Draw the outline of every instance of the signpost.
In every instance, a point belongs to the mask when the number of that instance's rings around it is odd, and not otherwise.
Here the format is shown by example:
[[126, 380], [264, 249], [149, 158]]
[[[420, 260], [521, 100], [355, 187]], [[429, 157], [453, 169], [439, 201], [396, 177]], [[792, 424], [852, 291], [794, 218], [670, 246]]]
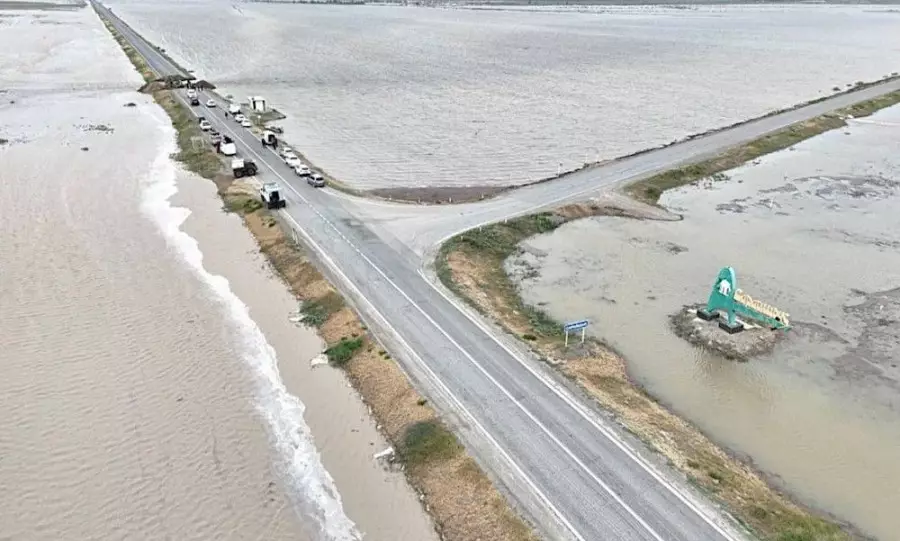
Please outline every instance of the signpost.
[[589, 324], [588, 320], [580, 320], [578, 321], [571, 322], [564, 324], [563, 328], [565, 332], [565, 347], [569, 346], [568, 345], [569, 333], [573, 331], [581, 330], [581, 343], [583, 344], [585, 340], [585, 336], [586, 328]]

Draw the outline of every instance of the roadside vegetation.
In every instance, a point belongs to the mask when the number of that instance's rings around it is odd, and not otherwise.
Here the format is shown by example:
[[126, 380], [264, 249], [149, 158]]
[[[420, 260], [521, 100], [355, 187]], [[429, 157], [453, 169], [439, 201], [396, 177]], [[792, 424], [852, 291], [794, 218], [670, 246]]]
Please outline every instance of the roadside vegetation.
[[[626, 192], [641, 201], [656, 204], [663, 192], [707, 178], [718, 180], [728, 179], [722, 173], [767, 154], [788, 148], [802, 141], [831, 130], [846, 126], [846, 119], [849, 115], [855, 118], [868, 116], [881, 109], [900, 103], [900, 90], [796, 124], [753, 141], [730, 149], [713, 158], [694, 164], [666, 171], [635, 183], [626, 188]], [[860, 88], [867, 85], [857, 84]]]
[[[792, 502], [768, 484], [749, 466], [730, 456], [695, 428], [665, 409], [629, 378], [624, 360], [602, 342], [590, 340], [583, 346], [564, 348], [561, 324], [536, 307], [524, 303], [516, 286], [505, 271], [504, 262], [518, 250], [519, 243], [531, 236], [551, 232], [568, 221], [592, 215], [608, 214], [628, 216], [622, 209], [580, 204], [523, 217], [465, 232], [449, 240], [441, 247], [435, 262], [436, 273], [443, 284], [478, 311], [524, 341], [539, 358], [557, 368], [604, 408], [615, 413], [625, 427], [655, 451], [660, 453], [693, 484], [729, 509], [733, 516], [761, 539], [777, 541], [833, 541], [854, 539], [860, 536], [850, 527], [816, 515]], [[727, 151], [709, 160], [664, 172], [627, 187], [625, 191], [639, 201], [655, 205], [664, 191], [703, 179], [720, 181], [729, 179], [723, 172], [769, 153], [787, 148], [816, 135], [845, 126], [847, 117], [863, 117], [900, 102], [900, 92], [894, 92], [789, 127]]]
[[770, 486], [751, 468], [729, 455], [707, 438], [697, 429], [670, 412], [629, 379], [624, 360], [602, 342], [590, 339], [584, 344], [565, 348], [561, 323], [554, 320], [541, 310], [522, 301], [517, 288], [504, 269], [504, 261], [516, 252], [519, 243], [530, 236], [550, 232], [566, 222], [591, 215], [609, 214], [622, 215], [621, 211], [598, 206], [572, 205], [554, 211], [524, 217], [466, 232], [444, 243], [436, 261], [436, 271], [443, 284], [484, 315], [498, 323], [508, 332], [524, 340], [538, 357], [559, 370], [606, 410], [613, 412], [626, 428], [654, 451], [659, 453], [690, 482], [728, 509], [736, 519], [761, 539], [776, 541], [843, 541], [855, 538], [834, 522], [817, 516], [795, 504]]
[[140, 57], [128, 46], [111, 26], [103, 21], [147, 82], [144, 88], [168, 113], [177, 132], [179, 151], [173, 156], [189, 170], [215, 183], [226, 210], [240, 215], [270, 263], [300, 303], [301, 323], [315, 328], [327, 345], [324, 353], [332, 365], [340, 367], [369, 406], [383, 433], [396, 450], [410, 484], [417, 490], [443, 541], [470, 541], [480, 539], [496, 541], [537, 541], [533, 531], [511, 508], [506, 500], [442, 422], [427, 400], [417, 393], [400, 367], [370, 334], [340, 294], [321, 274], [303, 248], [293, 241], [275, 215], [262, 208], [251, 185], [235, 180], [203, 136], [193, 116], [155, 77]]

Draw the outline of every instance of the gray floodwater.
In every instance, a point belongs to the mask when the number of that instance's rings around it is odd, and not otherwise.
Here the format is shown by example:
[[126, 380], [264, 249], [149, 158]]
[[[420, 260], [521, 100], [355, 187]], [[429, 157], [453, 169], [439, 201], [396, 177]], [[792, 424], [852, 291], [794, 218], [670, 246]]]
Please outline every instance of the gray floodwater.
[[615, 157], [824, 95], [855, 81], [876, 79], [900, 69], [900, 15], [882, 6], [703, 6], [693, 10], [648, 6], [584, 8], [577, 12], [488, 11], [377, 6], [328, 6], [233, 3], [214, 0], [113, 0], [108, 4], [136, 29], [188, 68], [240, 100], [260, 94], [289, 116], [283, 123], [287, 139], [331, 175], [362, 188], [435, 185], [510, 184], [543, 178], [597, 160]]
[[[519, 279], [525, 301], [543, 307], [558, 320], [591, 319], [590, 333], [605, 339], [627, 358], [629, 370], [650, 392], [729, 448], [751, 457], [758, 466], [806, 502], [836, 514], [884, 540], [900, 540], [900, 462], [900, 248], [898, 202], [900, 194], [900, 107], [894, 107], [727, 173], [728, 181], [706, 181], [664, 194], [663, 205], [685, 216], [681, 222], [655, 222], [601, 217], [577, 221], [523, 243], [523, 252], [508, 262], [508, 269]], [[794, 327], [772, 354], [738, 364], [682, 341], [670, 331], [667, 318], [689, 304], [704, 302], [720, 268], [729, 265], [736, 268], [739, 288], [791, 314]]]
[[224, 214], [213, 183], [181, 170], [169, 157], [175, 150], [175, 133], [165, 112], [148, 97], [135, 91], [141, 79], [90, 7], [75, 11], [0, 11], [0, 223], [0, 493], [0, 540], [174, 539], [183, 540], [240, 539], [332, 541], [436, 539], [433, 526], [401, 473], [386, 471], [371, 455], [387, 445], [362, 403], [341, 373], [326, 366], [311, 372], [310, 361], [324, 346], [311, 328], [299, 328], [288, 320], [298, 305], [261, 256], [254, 241], [236, 216]]

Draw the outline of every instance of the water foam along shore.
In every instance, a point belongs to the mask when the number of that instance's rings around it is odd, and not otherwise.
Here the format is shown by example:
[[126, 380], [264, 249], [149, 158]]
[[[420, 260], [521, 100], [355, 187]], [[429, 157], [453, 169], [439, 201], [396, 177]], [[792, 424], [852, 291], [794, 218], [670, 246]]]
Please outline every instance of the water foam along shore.
[[[393, 539], [407, 537], [425, 541], [434, 537], [432, 525], [400, 473], [385, 471], [371, 458], [371, 449], [387, 446], [361, 401], [337, 374], [299, 372], [308, 369], [310, 359], [322, 350], [321, 341], [312, 330], [296, 329], [286, 318], [297, 303], [279, 280], [267, 272], [267, 266], [251, 254], [257, 251], [254, 240], [238, 219], [222, 214], [215, 185], [183, 170], [169, 158], [177, 149], [174, 130], [168, 118], [159, 111], [160, 121], [170, 135], [171, 144], [160, 155], [151, 177], [156, 179], [148, 186], [145, 207], [169, 240], [229, 312], [242, 337], [243, 355], [257, 378], [257, 409], [267, 424], [287, 479], [288, 491], [302, 516], [315, 516], [323, 538], [338, 541], [363, 539], [363, 532], [345, 513], [344, 500], [348, 499], [367, 539]], [[179, 190], [175, 176], [183, 177], [182, 185], [201, 182], [206, 193], [190, 196], [191, 204], [204, 206], [203, 225], [194, 224], [193, 229], [205, 232], [206, 247], [217, 253], [219, 274], [210, 273], [205, 263], [206, 258], [197, 240], [183, 229], [192, 212], [171, 202]], [[230, 278], [242, 284], [243, 294], [268, 322], [267, 330], [279, 335], [282, 348], [294, 354], [284, 371], [291, 375], [291, 390], [283, 379], [278, 355], [251, 314], [251, 309], [232, 289]], [[321, 436], [329, 450], [331, 476], [319, 454], [316, 435]], [[316, 411], [310, 411], [292, 391], [312, 404]], [[315, 420], [315, 432], [304, 422], [305, 415]], [[336, 487], [334, 476], [344, 481]], [[282, 310], [273, 314], [273, 306]]]
[[302, 514], [316, 519], [322, 533], [337, 541], [354, 541], [362, 538], [355, 525], [344, 513], [340, 497], [331, 477], [322, 464], [309, 429], [303, 420], [304, 404], [288, 392], [280, 377], [275, 350], [267, 341], [261, 329], [250, 316], [248, 308], [232, 291], [225, 276], [211, 274], [203, 265], [204, 257], [197, 241], [182, 230], [182, 225], [191, 213], [189, 209], [173, 206], [169, 199], [176, 194], [176, 166], [170, 157], [176, 150], [174, 130], [161, 112], [157, 112], [161, 129], [168, 133], [168, 142], [161, 150], [144, 186], [145, 194], [142, 210], [155, 221], [171, 247], [177, 251], [196, 274], [209, 288], [232, 320], [244, 349], [242, 355], [252, 370], [257, 381], [257, 406], [261, 417], [267, 424], [290, 486], [289, 494]]
[[[216, 289], [231, 300], [230, 306], [246, 331], [247, 360], [258, 375], [260, 413], [271, 426], [275, 443], [293, 482], [292, 491], [301, 495], [300, 504], [308, 512], [307, 500], [320, 504], [316, 510], [328, 540], [356, 539], [361, 531], [370, 540], [416, 539], [426, 541], [434, 538], [434, 527], [401, 472], [385, 470], [373, 457], [374, 451], [388, 447], [366, 407], [338, 371], [330, 367], [312, 369], [312, 361], [325, 347], [313, 328], [295, 326], [289, 316], [297, 307], [296, 300], [273, 273], [258, 246], [237, 215], [222, 213], [222, 203], [214, 184], [176, 167], [177, 185], [170, 189], [164, 207], [172, 219], [168, 223], [173, 235], [189, 235], [192, 257], [216, 283]], [[205, 249], [201, 255], [194, 254], [194, 247]], [[358, 526], [349, 523], [348, 513]], [[317, 460], [326, 466], [321, 472]]]
[[[369, 489], [357, 472], [345, 475], [346, 483], [338, 479], [338, 487], [356, 487], [369, 498], [355, 508], [363, 509], [383, 527], [391, 516], [408, 529], [399, 535], [386, 527], [380, 536], [365, 527], [367, 539], [434, 539], [435, 529], [447, 541], [489, 538], [498, 541], [533, 541], [534, 532], [510, 507], [508, 502], [445, 426], [427, 400], [417, 393], [404, 372], [384, 349], [376, 351], [378, 344], [340, 295], [317, 270], [309, 256], [286, 233], [272, 214], [260, 208], [254, 189], [224, 173], [220, 159], [209, 146], [194, 144], [203, 137], [189, 110], [174, 99], [171, 90], [152, 91], [145, 85], [144, 92], [152, 92], [154, 100], [165, 109], [177, 130], [180, 150], [175, 158], [190, 170], [213, 182], [227, 208], [240, 215], [258, 244], [252, 251], [263, 254], [267, 261], [262, 267], [274, 269], [302, 304], [300, 323], [317, 328], [318, 335], [330, 346], [325, 352], [331, 364], [341, 366], [379, 424], [375, 429], [395, 446], [401, 462], [399, 468], [417, 491], [421, 505], [399, 506], [381, 486]], [[143, 62], [112, 28], [107, 27], [147, 82], [153, 78]], [[339, 408], [341, 393], [332, 393], [326, 407], [326, 424], [333, 426]], [[354, 518], [360, 518], [350, 500], [356, 491], [342, 493]], [[433, 529], [422, 524], [422, 506], [434, 520]], [[261, 293], [252, 287], [245, 298], [253, 299]], [[288, 373], [298, 365], [287, 363], [281, 367]], [[338, 475], [346, 473], [327, 464], [330, 471]], [[341, 375], [333, 379], [347, 385]], [[335, 453], [329, 452], [324, 454], [327, 461]], [[301, 394], [309, 406], [309, 395]], [[315, 371], [324, 375], [335, 372]], [[322, 435], [314, 426], [312, 432]]]
[[[166, 514], [166, 525], [176, 527], [189, 539], [194, 529], [206, 532], [201, 538], [220, 537], [205, 524], [226, 525], [237, 516], [246, 527], [231, 530], [234, 535], [253, 537], [263, 532], [270, 538], [349, 540], [365, 539], [433, 538], [433, 527], [401, 475], [384, 471], [372, 458], [372, 445], [384, 445], [363, 405], [338, 377], [324, 385], [324, 371], [301, 375], [321, 385], [321, 396], [311, 401], [322, 410], [329, 404], [332, 431], [311, 429], [303, 417], [311, 413], [282, 379], [277, 353], [287, 352], [292, 361], [298, 353], [307, 356], [292, 364], [306, 367], [308, 359], [321, 350], [321, 342], [312, 331], [300, 331], [287, 322], [288, 306], [297, 306], [280, 282], [272, 278], [248, 252], [256, 247], [238, 220], [223, 214], [214, 188], [204, 180], [185, 173], [170, 157], [176, 146], [170, 119], [147, 96], [134, 92], [141, 80], [91, 10], [44, 15], [33, 25], [31, 13], [18, 11], [11, 30], [0, 34], [0, 44], [16, 42], [31, 71], [9, 57], [0, 58], [0, 86], [9, 89], [2, 107], [14, 110], [14, 123], [26, 131], [10, 133], [4, 145], [23, 153], [31, 140], [42, 140], [45, 149], [61, 143], [82, 162], [91, 163], [93, 175], [113, 162], [126, 164], [136, 175], [117, 175], [108, 190], [100, 189], [102, 202], [115, 201], [116, 187], [141, 183], [133, 214], [118, 223], [114, 211], [91, 214], [131, 242], [124, 230], [141, 230], [154, 238], [163, 237], [169, 250], [141, 260], [127, 276], [137, 284], [146, 279], [148, 268], [171, 264], [198, 278], [196, 292], [192, 280], [172, 287], [192, 289], [186, 295], [210, 300], [221, 314], [204, 314], [201, 319], [223, 320], [225, 327], [202, 335], [193, 321], [177, 323], [183, 341], [218, 343], [215, 349], [229, 354], [204, 357], [174, 356], [188, 365], [231, 375], [215, 379], [218, 394], [229, 394], [239, 411], [256, 407], [258, 420], [250, 410], [244, 425], [219, 413], [222, 407], [198, 386], [172, 402], [182, 418], [184, 409], [201, 408], [198, 420], [188, 415], [189, 431], [201, 434], [199, 443], [177, 434], [157, 444], [173, 457], [164, 457], [165, 467], [157, 471], [147, 456], [141, 459], [141, 476], [158, 477], [167, 488], [178, 481], [170, 478], [171, 464], [199, 454], [198, 475], [211, 484], [192, 483], [193, 498], [200, 498], [188, 527]], [[77, 217], [103, 202], [77, 205], [77, 195], [65, 175], [51, 175], [62, 183], [70, 212]], [[101, 511], [83, 521], [105, 538], [112, 521]], [[241, 509], [225, 518], [205, 513], [224, 498]], [[207, 185], [206, 195], [181, 202], [179, 193], [188, 183]], [[271, 482], [260, 495], [256, 483], [270, 481], [273, 468], [291, 500], [286, 510], [279, 489]], [[80, 148], [55, 132], [84, 134], [103, 139]], [[244, 304], [234, 290], [233, 282], [252, 292], [266, 291], [264, 298]], [[323, 434], [339, 459], [323, 460], [315, 446]], [[347, 515], [339, 488], [352, 493], [348, 499], [359, 512], [359, 527]], [[283, 308], [260, 325], [253, 316], [266, 315], [260, 306]], [[193, 235], [184, 228], [192, 221], [203, 223], [201, 229], [216, 235]], [[76, 73], [70, 73], [86, 56], [103, 59]], [[270, 467], [273, 454], [265, 445], [264, 425], [277, 454], [276, 468]], [[343, 481], [337, 489], [324, 463], [340, 471]], [[167, 396], [183, 392], [162, 383], [153, 390]], [[263, 445], [251, 448], [243, 442], [254, 439], [257, 425]], [[70, 162], [69, 175], [83, 175], [82, 165]], [[257, 515], [244, 499], [269, 508]], [[140, 155], [158, 153], [144, 164], [132, 162]], [[47, 95], [70, 106], [48, 107]], [[120, 500], [137, 497], [124, 485]], [[117, 443], [114, 452], [126, 451], [131, 441]], [[144, 425], [134, 427], [152, 439], [151, 429]], [[152, 358], [152, 365], [139, 370], [157, 371], [159, 362]], [[101, 262], [111, 255], [90, 249]], [[211, 271], [207, 262], [210, 256], [220, 263]], [[161, 415], [153, 419], [164, 425], [173, 425]], [[27, 192], [18, 188], [11, 193], [25, 198]], [[276, 336], [274, 344], [268, 341], [263, 330]], [[141, 343], [147, 336], [133, 336], [130, 341]], [[151, 497], [163, 489], [142, 490]], [[131, 208], [118, 199], [116, 209]], [[171, 306], [176, 318], [183, 306]], [[101, 187], [109, 178], [89, 183]], [[216, 413], [203, 412], [202, 408], [216, 408]], [[18, 521], [26, 528], [37, 523]], [[300, 513], [290, 513], [291, 502]], [[348, 458], [345, 449], [356, 449]], [[23, 179], [31, 173], [20, 169]], [[60, 504], [77, 505], [68, 499]], [[144, 391], [134, 391], [142, 400]]]

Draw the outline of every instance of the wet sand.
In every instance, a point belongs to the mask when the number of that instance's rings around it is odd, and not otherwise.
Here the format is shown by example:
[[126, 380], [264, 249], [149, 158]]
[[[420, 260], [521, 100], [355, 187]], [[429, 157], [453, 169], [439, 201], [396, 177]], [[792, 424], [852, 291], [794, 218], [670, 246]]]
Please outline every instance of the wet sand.
[[[900, 471], [896, 458], [900, 443], [900, 359], [895, 346], [900, 340], [898, 221], [896, 207], [900, 186], [900, 108], [895, 107], [730, 172], [728, 182], [709, 182], [666, 193], [660, 203], [686, 216], [682, 222], [656, 222], [596, 217], [567, 224], [553, 233], [527, 241], [509, 268], [519, 277], [526, 302], [542, 306], [558, 320], [591, 319], [591, 333], [606, 340], [627, 358], [629, 370], [648, 390], [716, 440], [753, 461], [802, 500], [852, 522], [882, 540], [897, 539]], [[741, 289], [790, 313], [795, 327], [771, 354], [740, 364], [688, 344], [672, 334], [667, 318], [685, 305], [703, 302], [720, 267], [734, 265]]]
[[0, 160], [5, 166], [0, 192], [0, 332], [4, 339], [0, 365], [5, 375], [0, 384], [0, 486], [0, 537], [15, 539], [234, 539], [351, 540], [435, 539], [433, 530], [416, 497], [399, 474], [384, 471], [370, 456], [384, 446], [363, 406], [340, 373], [324, 367], [310, 372], [309, 361], [323, 346], [311, 330], [296, 328], [286, 319], [297, 305], [256, 253], [252, 238], [236, 217], [224, 214], [212, 183], [180, 171], [170, 159], [175, 135], [163, 110], [135, 90], [142, 81], [90, 8], [75, 12], [34, 13], [17, 10], [0, 31], [0, 47], [20, 54], [0, 56]]
[[289, 320], [298, 308], [297, 302], [271, 268], [237, 215], [222, 215], [221, 203], [213, 183], [184, 172], [179, 179], [179, 192], [172, 202], [192, 209], [192, 213], [184, 225], [184, 230], [198, 241], [204, 252], [204, 267], [212, 273], [226, 277], [231, 290], [248, 305], [250, 317], [264, 330], [268, 342], [278, 353], [278, 368], [287, 392], [301, 398], [304, 406], [303, 417], [308, 425], [323, 463], [335, 482], [347, 513], [365, 534], [365, 539], [389, 541], [404, 539], [427, 541], [436, 537], [430, 521], [400, 471], [388, 471], [373, 459], [373, 455], [389, 445], [379, 433], [365, 406], [342, 372], [329, 366], [312, 366], [311, 362], [325, 347], [313, 329], [298, 326]]

